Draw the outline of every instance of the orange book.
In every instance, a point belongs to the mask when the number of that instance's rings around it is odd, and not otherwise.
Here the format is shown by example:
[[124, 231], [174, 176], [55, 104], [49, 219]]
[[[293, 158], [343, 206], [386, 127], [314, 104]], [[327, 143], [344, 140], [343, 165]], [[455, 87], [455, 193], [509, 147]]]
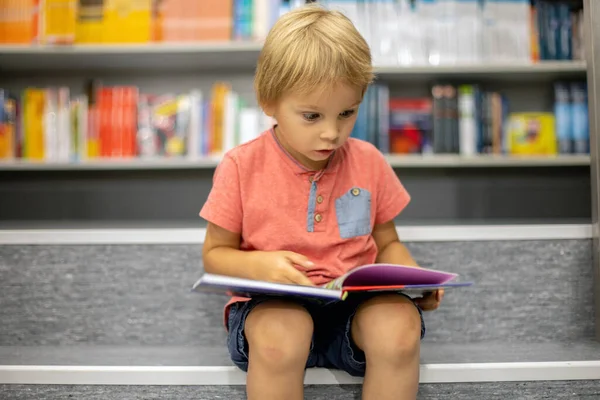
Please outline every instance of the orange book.
[[0, 0], [0, 42], [14, 44], [29, 44], [35, 41], [37, 34], [37, 8], [39, 4], [39, 0]]
[[194, 32], [194, 37], [202, 41], [227, 41], [232, 39], [233, 13], [233, 0], [207, 0], [199, 1], [191, 0], [197, 8], [199, 18], [198, 20], [197, 31]]
[[137, 87], [131, 86], [124, 89], [123, 98], [123, 132], [124, 136], [123, 141], [123, 157], [133, 157], [137, 155], [136, 147], [137, 125], [137, 107], [139, 95]]
[[232, 39], [233, 15], [233, 0], [163, 0], [156, 12], [160, 19], [160, 26], [156, 29], [162, 40], [170, 42], [211, 41], [227, 41]]
[[99, 149], [99, 156], [103, 158], [110, 157], [112, 150], [111, 116], [112, 106], [112, 89], [108, 88], [100, 88], [98, 91], [97, 108]]
[[[184, 40], [186, 25], [185, 18], [186, 12], [183, 0], [161, 0], [157, 13], [160, 15], [160, 28], [159, 28], [162, 40], [169, 42], [180, 42]], [[188, 14], [191, 15], [192, 11]]]
[[16, 102], [14, 98], [10, 97], [6, 91], [0, 89], [0, 159], [10, 159], [15, 157], [16, 128]]
[[531, 61], [540, 61], [539, 46], [539, 31], [537, 21], [538, 19], [536, 6], [532, 5], [530, 9], [530, 29], [531, 51]]
[[159, 5], [163, 2], [160, 0], [152, 0], [152, 6], [151, 29], [151, 41], [158, 42], [163, 41], [163, 30], [162, 32], [163, 16], [162, 7]]
[[5, 27], [7, 23], [6, 21], [7, 17], [7, 0], [0, 0], [0, 43], [7, 43], [8, 41], [8, 36], [7, 38], [8, 33]]
[[230, 89], [228, 84], [223, 82], [218, 82], [213, 85], [211, 100], [211, 150], [213, 154], [218, 155], [222, 153], [224, 148], [225, 100], [227, 93]]

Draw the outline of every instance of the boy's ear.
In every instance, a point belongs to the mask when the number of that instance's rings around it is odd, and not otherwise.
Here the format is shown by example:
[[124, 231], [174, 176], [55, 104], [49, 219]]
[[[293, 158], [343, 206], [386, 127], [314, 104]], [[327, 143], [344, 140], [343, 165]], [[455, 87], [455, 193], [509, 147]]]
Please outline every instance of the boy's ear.
[[274, 104], [270, 103], [265, 103], [261, 104], [261, 106], [262, 109], [266, 116], [273, 117], [275, 112], [275, 108]]

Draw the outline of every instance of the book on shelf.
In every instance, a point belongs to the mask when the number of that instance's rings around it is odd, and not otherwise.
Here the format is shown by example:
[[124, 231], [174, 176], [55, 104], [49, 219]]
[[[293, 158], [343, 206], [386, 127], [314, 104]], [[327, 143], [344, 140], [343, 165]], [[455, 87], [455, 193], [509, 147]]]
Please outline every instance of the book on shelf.
[[[252, 140], [276, 123], [249, 99], [239, 93], [226, 81], [216, 81], [209, 90], [191, 89], [185, 92], [150, 93], [135, 86], [104, 86], [98, 81], [91, 81], [85, 94], [73, 95], [68, 87], [29, 87], [22, 91], [11, 91], [0, 88], [0, 159], [16, 159], [52, 162], [76, 162], [115, 159], [181, 159], [218, 158], [234, 147]], [[555, 101], [553, 110], [545, 112], [511, 109], [511, 101], [501, 92], [488, 90], [480, 84], [453, 84], [440, 82], [433, 84], [428, 97], [402, 97], [391, 95], [389, 87], [381, 82], [368, 87], [358, 111], [351, 137], [371, 143], [383, 153], [391, 155], [458, 155], [467, 157], [479, 155], [530, 156], [554, 156], [560, 154], [589, 154], [589, 132], [586, 83], [577, 81], [558, 81], [554, 83]]]
[[[406, 0], [385, 1], [375, 0], [321, 0], [316, 2], [328, 8], [343, 12], [355, 25], [371, 47], [374, 64], [385, 66], [470, 64], [496, 62], [517, 62], [547, 60], [581, 60], [585, 58], [583, 52], [583, 11], [580, 3], [567, 0], [469, 0], [452, 1]], [[101, 0], [12, 0], [0, 2], [0, 34], [0, 43], [23, 44], [107, 44], [248, 41], [262, 42], [277, 19], [283, 14], [308, 2], [304, 0], [147, 0], [116, 1]]]
[[316, 286], [309, 286], [268, 282], [207, 273], [203, 274], [192, 286], [192, 291], [234, 296], [248, 297], [263, 296], [283, 296], [300, 297], [334, 301], [341, 301], [355, 293], [390, 293], [395, 292], [404, 293], [412, 297], [421, 297], [431, 292], [441, 289], [453, 289], [471, 286], [474, 282], [455, 282], [458, 274], [431, 269], [391, 264], [376, 263], [357, 267], [324, 285]]

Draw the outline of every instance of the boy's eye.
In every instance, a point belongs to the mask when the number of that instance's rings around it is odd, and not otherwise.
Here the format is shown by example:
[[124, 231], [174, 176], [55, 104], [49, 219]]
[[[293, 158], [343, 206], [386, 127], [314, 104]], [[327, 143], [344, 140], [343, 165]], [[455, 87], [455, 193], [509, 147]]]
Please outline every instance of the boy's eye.
[[320, 115], [317, 113], [303, 113], [303, 118], [308, 121], [313, 121], [317, 119]]
[[341, 113], [340, 112], [340, 116], [344, 118], [348, 118], [352, 116], [354, 114], [355, 110], [353, 109], [351, 110], [347, 110]]

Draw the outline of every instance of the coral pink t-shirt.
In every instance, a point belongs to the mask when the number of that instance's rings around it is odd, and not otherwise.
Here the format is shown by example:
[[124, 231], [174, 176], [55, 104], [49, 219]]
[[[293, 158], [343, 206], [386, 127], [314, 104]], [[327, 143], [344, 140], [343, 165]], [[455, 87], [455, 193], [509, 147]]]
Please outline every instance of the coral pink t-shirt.
[[[304, 255], [316, 265], [308, 269], [300, 267], [315, 284], [323, 284], [342, 275], [354, 267], [375, 262], [378, 250], [371, 234], [374, 226], [394, 219], [409, 203], [410, 197], [393, 170], [376, 147], [367, 142], [351, 138], [332, 155], [326, 168], [319, 171], [309, 170], [296, 161], [280, 144], [272, 129], [262, 133], [259, 137], [227, 152], [215, 171], [213, 178], [213, 186], [206, 202], [199, 213], [202, 218], [227, 230], [241, 234], [241, 250], [290, 251]], [[244, 298], [232, 298], [225, 308], [224, 318], [226, 323], [230, 303], [248, 300]]]

